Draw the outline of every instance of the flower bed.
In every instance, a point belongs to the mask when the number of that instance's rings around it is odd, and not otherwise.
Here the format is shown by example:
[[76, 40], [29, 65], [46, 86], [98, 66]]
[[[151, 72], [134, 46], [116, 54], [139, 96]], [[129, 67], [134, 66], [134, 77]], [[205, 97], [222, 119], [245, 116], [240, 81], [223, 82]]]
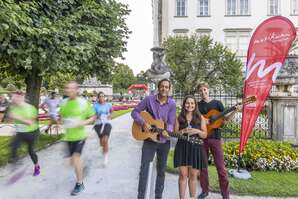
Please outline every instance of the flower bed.
[[113, 103], [113, 109], [114, 111], [121, 110], [127, 110], [129, 108], [135, 108], [139, 102], [131, 101], [126, 101], [128, 102], [123, 102]]
[[[268, 170], [281, 171], [298, 171], [298, 149], [292, 147], [290, 143], [256, 139], [252, 138], [246, 146], [245, 150], [242, 156], [240, 164], [241, 166], [251, 170], [259, 170], [264, 171]], [[229, 142], [224, 144], [224, 155], [226, 166], [235, 168], [237, 165], [239, 146], [239, 142]]]
[[114, 106], [112, 107], [113, 111], [126, 110], [130, 107], [127, 106]]

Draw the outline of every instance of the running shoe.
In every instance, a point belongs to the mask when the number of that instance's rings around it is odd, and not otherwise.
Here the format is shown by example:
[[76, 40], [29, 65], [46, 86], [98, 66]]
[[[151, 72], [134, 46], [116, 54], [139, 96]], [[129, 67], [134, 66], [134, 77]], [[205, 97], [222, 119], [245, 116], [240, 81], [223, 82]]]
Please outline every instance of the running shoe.
[[40, 173], [40, 166], [38, 165], [34, 167], [34, 171], [33, 176], [38, 176]]
[[76, 183], [75, 187], [74, 188], [71, 193], [71, 195], [75, 196], [76, 195], [77, 195], [82, 192], [85, 188], [83, 183]]

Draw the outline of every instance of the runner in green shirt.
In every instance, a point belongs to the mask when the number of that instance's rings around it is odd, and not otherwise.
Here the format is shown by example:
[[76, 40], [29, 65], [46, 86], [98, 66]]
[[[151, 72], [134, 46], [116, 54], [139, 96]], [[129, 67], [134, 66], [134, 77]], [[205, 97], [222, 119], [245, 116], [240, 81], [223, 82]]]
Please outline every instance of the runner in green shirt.
[[9, 109], [9, 116], [14, 122], [16, 130], [16, 135], [12, 143], [12, 160], [16, 160], [17, 150], [24, 141], [28, 146], [29, 154], [34, 164], [34, 171], [33, 175], [36, 176], [40, 174], [40, 167], [38, 163], [38, 158], [34, 150], [34, 144], [36, 140], [39, 133], [39, 127], [37, 121], [37, 109], [33, 106], [25, 102], [24, 94], [20, 91], [16, 91], [12, 96], [12, 104]]
[[77, 82], [69, 82], [65, 87], [65, 95], [68, 96], [61, 104], [60, 109], [60, 113], [61, 121], [64, 127], [65, 131], [64, 141], [67, 143], [69, 150], [69, 154], [71, 158], [71, 163], [74, 167], [77, 181], [71, 195], [76, 195], [80, 193], [84, 189], [83, 180], [83, 176], [82, 165], [80, 156], [87, 137], [87, 132], [84, 126], [93, 122], [96, 118], [94, 109], [90, 103], [86, 100], [78, 96], [79, 92], [79, 88]]

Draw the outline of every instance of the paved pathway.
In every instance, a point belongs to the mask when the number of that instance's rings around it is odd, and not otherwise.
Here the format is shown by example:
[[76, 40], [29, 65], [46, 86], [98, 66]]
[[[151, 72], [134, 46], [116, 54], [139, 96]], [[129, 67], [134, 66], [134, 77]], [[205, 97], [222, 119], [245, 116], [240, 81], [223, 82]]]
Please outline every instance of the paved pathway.
[[[102, 166], [103, 159], [99, 149], [98, 139], [93, 130], [86, 143], [84, 150], [83, 157], [86, 167], [85, 172], [86, 176], [84, 181], [86, 189], [81, 195], [74, 197], [69, 194], [74, 185], [75, 179], [73, 170], [69, 165], [68, 159], [63, 158], [65, 150], [63, 143], [59, 143], [52, 146], [45, 150], [38, 152], [41, 168], [41, 175], [37, 177], [32, 177], [32, 165], [31, 160], [27, 157], [21, 160], [21, 165], [19, 170], [26, 168], [25, 175], [14, 184], [10, 185], [6, 185], [11, 176], [9, 172], [11, 165], [5, 167], [0, 169], [0, 199], [64, 199], [73, 198], [96, 199], [132, 199], [136, 198], [137, 187], [141, 153], [141, 143], [134, 140], [130, 134], [130, 129], [132, 121], [129, 114], [128, 114], [112, 120], [113, 127], [110, 144], [109, 163], [107, 169]], [[164, 199], [178, 199], [177, 175], [167, 174], [164, 195]], [[231, 196], [232, 199], [250, 199], [258, 197], [243, 197]], [[222, 198], [217, 194], [211, 194], [210, 199]]]

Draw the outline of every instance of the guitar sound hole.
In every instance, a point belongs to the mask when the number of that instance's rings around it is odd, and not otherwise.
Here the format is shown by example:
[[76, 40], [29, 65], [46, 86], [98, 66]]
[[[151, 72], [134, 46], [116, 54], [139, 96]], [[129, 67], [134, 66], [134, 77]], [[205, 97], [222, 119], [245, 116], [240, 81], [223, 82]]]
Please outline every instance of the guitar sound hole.
[[157, 137], [156, 137], [159, 142], [160, 140], [160, 134], [157, 134]]
[[209, 123], [213, 123], [215, 121], [215, 117], [213, 116], [212, 115], [209, 119]]

